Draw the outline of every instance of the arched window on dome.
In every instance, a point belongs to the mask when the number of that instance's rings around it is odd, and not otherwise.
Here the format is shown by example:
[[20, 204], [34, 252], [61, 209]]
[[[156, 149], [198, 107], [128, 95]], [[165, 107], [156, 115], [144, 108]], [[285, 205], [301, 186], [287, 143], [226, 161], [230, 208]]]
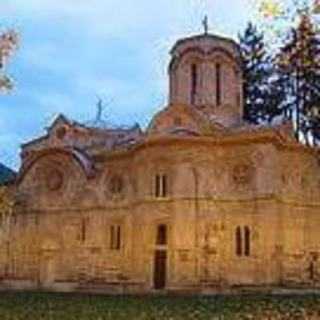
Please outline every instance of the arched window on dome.
[[221, 89], [221, 65], [220, 63], [216, 63], [215, 69], [216, 71], [216, 105], [219, 106], [221, 105], [221, 98], [222, 94]]
[[191, 104], [195, 104], [197, 92], [198, 80], [198, 69], [197, 65], [193, 63], [191, 66]]

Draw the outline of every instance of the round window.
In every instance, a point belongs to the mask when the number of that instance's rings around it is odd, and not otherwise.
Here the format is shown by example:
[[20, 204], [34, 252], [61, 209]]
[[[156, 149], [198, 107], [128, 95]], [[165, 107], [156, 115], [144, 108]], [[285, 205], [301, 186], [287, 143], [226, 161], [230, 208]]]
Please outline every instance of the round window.
[[233, 170], [233, 179], [236, 184], [241, 184], [241, 185], [245, 184], [249, 184], [252, 179], [253, 175], [253, 170], [251, 166], [247, 164], [238, 164], [240, 165], [236, 165]]
[[50, 191], [55, 191], [59, 190], [62, 186], [63, 182], [63, 176], [61, 172], [58, 170], [54, 169], [50, 171], [47, 176], [47, 186]]

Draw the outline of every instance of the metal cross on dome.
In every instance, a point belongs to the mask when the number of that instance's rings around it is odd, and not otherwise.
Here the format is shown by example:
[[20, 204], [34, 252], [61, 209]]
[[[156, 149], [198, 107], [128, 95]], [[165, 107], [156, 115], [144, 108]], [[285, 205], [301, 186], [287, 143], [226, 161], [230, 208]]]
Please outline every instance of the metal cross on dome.
[[209, 26], [208, 17], [206, 14], [202, 22], [204, 29], [204, 34], [208, 34]]

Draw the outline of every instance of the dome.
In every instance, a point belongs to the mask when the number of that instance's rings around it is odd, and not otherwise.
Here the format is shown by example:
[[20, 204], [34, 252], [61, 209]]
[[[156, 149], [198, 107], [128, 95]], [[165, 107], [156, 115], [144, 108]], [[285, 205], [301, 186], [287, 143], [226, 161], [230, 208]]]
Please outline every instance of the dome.
[[171, 51], [171, 61], [169, 65], [170, 89], [169, 104], [184, 104], [194, 108], [199, 108], [208, 113], [227, 120], [228, 124], [233, 124], [240, 121], [242, 117], [242, 84], [241, 63], [239, 46], [234, 40], [216, 35], [206, 33], [181, 39], [176, 42]]

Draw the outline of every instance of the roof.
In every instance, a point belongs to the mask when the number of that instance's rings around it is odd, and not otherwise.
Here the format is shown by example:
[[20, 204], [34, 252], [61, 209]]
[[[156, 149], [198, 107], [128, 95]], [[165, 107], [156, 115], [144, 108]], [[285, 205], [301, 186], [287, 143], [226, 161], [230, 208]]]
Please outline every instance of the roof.
[[25, 148], [29, 146], [48, 139], [50, 135], [50, 131], [60, 122], [69, 126], [74, 127], [99, 135], [111, 136], [115, 136], [121, 134], [127, 135], [134, 134], [142, 134], [142, 130], [138, 124], [134, 124], [133, 126], [129, 127], [124, 126], [120, 127], [111, 126], [109, 127], [105, 126], [105, 127], [89, 123], [85, 124], [72, 120], [71, 120], [62, 114], [58, 114], [54, 119], [50, 126], [46, 127], [46, 134], [27, 142], [22, 144], [20, 147]]
[[236, 41], [231, 38], [220, 36], [213, 34], [199, 34], [192, 36], [183, 38], [178, 40], [175, 44], [171, 50], [171, 54], [172, 53], [176, 50], [177, 47], [181, 45], [185, 42], [192, 40], [196, 40], [204, 38], [209, 38], [213, 40], [216, 40], [228, 42], [232, 45], [238, 50], [239, 49], [239, 45]]
[[0, 163], [0, 185], [5, 185], [11, 182], [13, 182], [16, 176], [16, 172], [11, 169]]

